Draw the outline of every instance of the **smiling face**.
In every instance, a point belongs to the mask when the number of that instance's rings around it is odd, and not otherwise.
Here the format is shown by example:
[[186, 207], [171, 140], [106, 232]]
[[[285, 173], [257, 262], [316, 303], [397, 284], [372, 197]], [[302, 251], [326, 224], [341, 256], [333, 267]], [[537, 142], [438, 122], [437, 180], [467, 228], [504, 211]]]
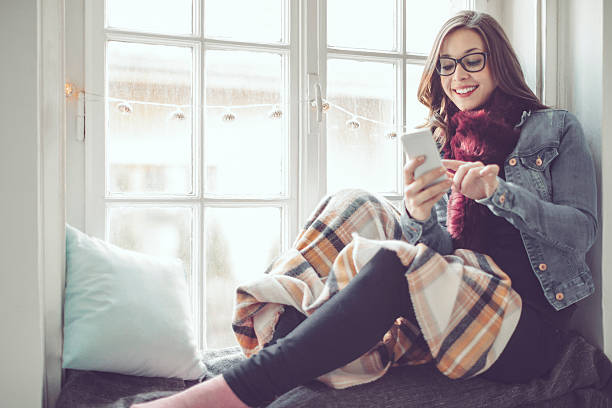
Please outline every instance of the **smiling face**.
[[[445, 93], [457, 107], [462, 111], [470, 110], [478, 107], [486, 102], [496, 87], [496, 83], [493, 78], [487, 61], [484, 69], [478, 72], [469, 72], [465, 70], [461, 64], [457, 64], [455, 72], [447, 76], [440, 76], [441, 85]], [[450, 57], [458, 59], [468, 54], [476, 52], [487, 52], [483, 41], [479, 34], [473, 30], [465, 28], [460, 28], [448, 34], [441, 44], [440, 51], [440, 57]], [[465, 59], [464, 64], [469, 63]]]

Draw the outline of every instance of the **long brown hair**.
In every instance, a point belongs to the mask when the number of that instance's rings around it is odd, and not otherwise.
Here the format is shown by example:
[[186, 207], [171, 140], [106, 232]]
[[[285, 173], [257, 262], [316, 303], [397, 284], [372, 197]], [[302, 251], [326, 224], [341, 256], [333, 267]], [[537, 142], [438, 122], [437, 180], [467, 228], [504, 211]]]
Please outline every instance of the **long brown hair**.
[[524, 75], [515, 52], [503, 29], [493, 17], [485, 13], [473, 11], [461, 11], [445, 22], [437, 35], [425, 65], [417, 93], [418, 100], [429, 108], [428, 121], [426, 125], [434, 130], [434, 135], [441, 146], [445, 145], [447, 136], [449, 109], [453, 104], [443, 91], [441, 84], [440, 77], [435, 68], [438, 62], [441, 44], [448, 34], [460, 28], [472, 29], [480, 35], [486, 47], [487, 54], [487, 63], [490, 67], [493, 78], [497, 83], [498, 88], [505, 93], [525, 100], [527, 104], [537, 109], [546, 108], [528, 86], [525, 80]]

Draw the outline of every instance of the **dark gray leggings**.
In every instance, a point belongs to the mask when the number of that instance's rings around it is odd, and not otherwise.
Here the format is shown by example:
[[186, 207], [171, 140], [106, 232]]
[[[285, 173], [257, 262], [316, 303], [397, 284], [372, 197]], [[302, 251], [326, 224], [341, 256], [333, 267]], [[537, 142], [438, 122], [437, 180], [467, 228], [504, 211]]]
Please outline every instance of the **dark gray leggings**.
[[[257, 354], [224, 372], [223, 376], [234, 393], [248, 406], [258, 406], [271, 401], [278, 396], [319, 376], [351, 362], [369, 350], [378, 343], [397, 317], [402, 316], [416, 323], [404, 272], [405, 268], [392, 250], [382, 250], [354, 277], [344, 289], [337, 293], [308, 318], [289, 306], [279, 319], [273, 340]], [[523, 382], [542, 375], [552, 366], [558, 352], [554, 342], [558, 334], [553, 327], [543, 322], [535, 310], [528, 306], [523, 308], [519, 323], [506, 348], [494, 365], [481, 376], [501, 382]]]

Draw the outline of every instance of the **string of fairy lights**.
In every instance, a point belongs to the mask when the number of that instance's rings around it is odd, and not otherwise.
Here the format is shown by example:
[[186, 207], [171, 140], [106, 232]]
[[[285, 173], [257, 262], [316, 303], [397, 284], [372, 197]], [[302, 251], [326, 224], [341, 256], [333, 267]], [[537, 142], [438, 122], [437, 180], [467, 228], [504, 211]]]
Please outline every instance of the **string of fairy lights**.
[[[168, 116], [168, 120], [177, 121], [182, 121], [188, 119], [185, 110], [193, 109], [194, 105], [190, 104], [173, 104], [133, 100], [111, 97], [93, 93], [82, 90], [78, 92], [83, 94], [89, 100], [104, 100], [114, 103], [114, 108], [123, 115], [132, 115], [135, 111], [135, 106], [144, 105], [166, 107], [172, 110]], [[362, 126], [361, 122], [368, 122], [380, 125], [386, 129], [385, 136], [390, 139], [395, 139], [397, 136], [397, 129], [401, 126], [391, 123], [382, 122], [354, 112], [328, 100], [324, 99], [322, 101], [321, 108], [324, 113], [334, 109], [344, 113], [350, 118], [344, 122], [346, 127], [351, 130], [357, 130]], [[221, 110], [221, 118], [223, 122], [233, 122], [239, 120], [238, 112], [243, 109], [264, 108], [268, 108], [267, 117], [272, 120], [279, 120], [284, 116], [284, 112], [280, 104], [274, 103], [262, 103], [258, 104], [230, 105], [205, 105], [206, 110]], [[65, 89], [65, 97], [71, 96], [74, 92], [72, 85], [67, 83]], [[310, 100], [310, 105], [316, 109], [316, 102]]]

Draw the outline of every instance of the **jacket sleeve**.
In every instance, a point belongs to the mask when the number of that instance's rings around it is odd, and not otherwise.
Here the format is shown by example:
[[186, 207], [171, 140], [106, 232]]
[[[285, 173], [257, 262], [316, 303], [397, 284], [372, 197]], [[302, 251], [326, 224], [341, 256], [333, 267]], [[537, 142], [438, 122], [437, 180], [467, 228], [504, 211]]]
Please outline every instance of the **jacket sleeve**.
[[433, 250], [443, 255], [447, 255], [453, 253], [453, 245], [450, 235], [446, 229], [446, 208], [449, 194], [445, 194], [432, 208], [430, 217], [424, 221], [419, 221], [411, 217], [404, 206], [401, 218], [401, 224], [404, 235], [410, 244], [423, 243]]
[[597, 191], [594, 164], [580, 124], [572, 114], [566, 113], [557, 157], [551, 163], [550, 172], [552, 188], [552, 198], [551, 202], [542, 199], [534, 193], [519, 185], [505, 181], [498, 177], [499, 186], [492, 196], [476, 201], [487, 206], [494, 214], [502, 216], [521, 231], [561, 250], [570, 251], [586, 252], [595, 241], [597, 232]]

